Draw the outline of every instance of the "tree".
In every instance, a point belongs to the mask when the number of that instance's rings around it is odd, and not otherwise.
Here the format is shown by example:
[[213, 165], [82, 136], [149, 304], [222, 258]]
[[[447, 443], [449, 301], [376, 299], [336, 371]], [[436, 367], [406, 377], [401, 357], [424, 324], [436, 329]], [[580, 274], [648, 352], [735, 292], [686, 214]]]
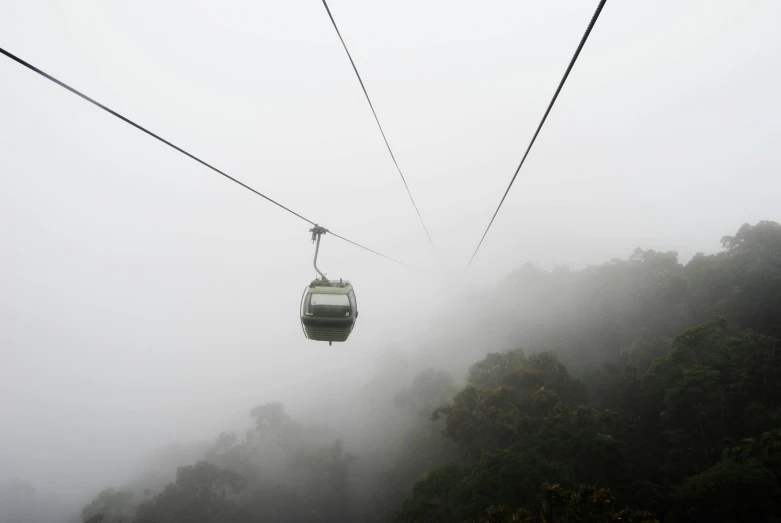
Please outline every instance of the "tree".
[[721, 521], [727, 523], [737, 523], [747, 521], [781, 521], [781, 489], [778, 473], [764, 466], [757, 459], [741, 463], [733, 460], [724, 460], [701, 473], [686, 479], [675, 494], [676, 505], [669, 519], [674, 522], [704, 522]]
[[744, 256], [757, 265], [763, 264], [781, 269], [781, 225], [772, 221], [760, 221], [757, 225], [753, 226], [747, 223], [742, 225], [735, 236], [724, 236], [721, 240], [722, 245], [726, 248], [729, 253]]
[[136, 502], [132, 492], [124, 490], [117, 490], [110, 488], [100, 492], [92, 502], [83, 508], [82, 512], [82, 516], [85, 521], [101, 522], [106, 523], [117, 523], [130, 522], [135, 514], [136, 508]]
[[166, 486], [164, 490], [150, 501], [140, 504], [137, 513], [138, 519], [152, 521], [156, 523], [227, 523], [242, 520], [242, 513], [237, 507], [233, 499], [247, 486], [244, 478], [234, 472], [219, 468], [205, 461], [201, 461], [193, 465], [180, 467], [177, 471], [176, 481]]
[[551, 411], [560, 401], [575, 402], [579, 399], [585, 401], [585, 387], [571, 376], [553, 353], [547, 352], [526, 357], [521, 349], [502, 353], [491, 353], [470, 368], [469, 384], [455, 396], [451, 405], [444, 405], [436, 409], [432, 415], [434, 422], [443, 416], [446, 421], [445, 435], [462, 444], [469, 455], [476, 456], [482, 451], [499, 450], [507, 447], [522, 434], [537, 431], [542, 421], [540, 417]]

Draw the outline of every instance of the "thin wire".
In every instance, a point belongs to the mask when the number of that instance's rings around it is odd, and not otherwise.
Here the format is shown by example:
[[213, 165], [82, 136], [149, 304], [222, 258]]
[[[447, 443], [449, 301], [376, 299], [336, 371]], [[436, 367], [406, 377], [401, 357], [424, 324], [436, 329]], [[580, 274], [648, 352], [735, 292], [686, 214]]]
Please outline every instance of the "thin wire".
[[569, 64], [566, 71], [559, 84], [557, 89], [544, 114], [523, 156], [521, 161], [512, 178], [478, 245], [469, 261], [466, 268], [470, 266], [474, 258], [487, 234], [519, 172], [527, 157], [561, 90], [574, 65], [607, 0], [601, 0]]
[[399, 264], [415, 270], [426, 272], [425, 270], [419, 268], [400, 261], [385, 255], [366, 247], [356, 243], [348, 239], [337, 234], [330, 230], [327, 231], [334, 236], [377, 255]]
[[4, 49], [0, 47], [0, 53], [6, 56], [53, 82], [127, 123], [187, 156], [192, 159], [263, 198], [311, 224], [316, 225], [314, 222], [270, 198], [244, 183], [232, 177], [224, 172], [145, 128], [84, 94], [66, 84]]
[[369, 104], [386, 146], [401, 178], [403, 182], [409, 197], [414, 207], [419, 218], [420, 222], [423, 227], [432, 246], [435, 247], [430, 234], [422, 218], [422, 216], [416, 204], [400, 167], [390, 146], [364, 84], [350, 53], [327, 4], [326, 0], [321, 0], [324, 6], [349, 59], [367, 100]]
[[[312, 225], [317, 225], [315, 222], [290, 209], [235, 178], [172, 143], [104, 105], [77, 90], [6, 50], [0, 47], [0, 53], [76, 95], [98, 107], [172, 148], [248, 190]], [[335, 236], [351, 244], [399, 264], [418, 270], [417, 268], [380, 253], [330, 231]]]

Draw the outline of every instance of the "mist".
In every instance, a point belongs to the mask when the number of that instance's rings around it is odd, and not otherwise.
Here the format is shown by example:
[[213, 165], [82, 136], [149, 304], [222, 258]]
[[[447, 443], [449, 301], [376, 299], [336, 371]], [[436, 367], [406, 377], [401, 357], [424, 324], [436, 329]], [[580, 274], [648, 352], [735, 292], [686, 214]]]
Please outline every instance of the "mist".
[[[728, 264], [744, 251], [721, 242], [723, 236], [776, 235], [781, 187], [776, 147], [781, 141], [781, 36], [776, 27], [781, 5], [770, 0], [631, 3], [608, 2], [515, 184], [468, 271], [466, 267], [597, 4], [569, 1], [546, 5], [498, 0], [483, 3], [333, 0], [330, 4], [435, 245], [429, 244], [327, 15], [320, 2], [38, 2], [4, 1], [0, 45], [333, 232], [414, 267], [397, 264], [326, 233], [317, 263], [329, 277], [353, 282], [362, 314], [347, 342], [330, 345], [303, 337], [299, 313], [302, 291], [314, 276], [314, 250], [307, 224], [2, 56], [0, 66], [0, 523], [82, 520], [82, 509], [106, 488], [136, 492], [125, 520], [176, 480], [177, 468], [204, 461], [239, 474], [254, 488], [272, 480], [299, 488], [310, 477], [288, 463], [300, 454], [312, 457], [338, 440], [347, 476], [343, 503], [325, 508], [346, 521], [384, 521], [396, 516], [418, 480], [452, 460], [465, 468], [464, 439], [446, 437], [448, 417], [430, 421], [433, 411], [476, 383], [470, 369], [489, 355], [523, 348], [524, 359], [551, 351], [588, 392], [588, 400], [554, 388], [564, 402], [614, 409], [602, 398], [619, 393], [593, 376], [622, 361], [644, 327], [664, 358], [677, 335], [718, 315], [726, 317], [730, 335], [779, 335], [774, 258], [762, 258], [762, 283], [738, 282], [745, 269], [727, 269], [700, 285], [699, 263]], [[416, 455], [390, 487], [378, 479], [387, 467], [405, 462], [406, 443], [418, 437], [438, 450]], [[666, 521], [669, 498], [647, 507], [621, 491], [618, 499]], [[240, 467], [228, 451], [243, 444], [256, 452]], [[276, 426], [273, 438], [292, 441], [283, 449], [262, 438], [264, 422]], [[757, 308], [722, 290], [731, 285], [756, 298]], [[709, 461], [674, 477], [689, 478], [713, 464]], [[612, 485], [580, 476], [571, 484]], [[671, 307], [666, 316], [643, 299]], [[669, 283], [672, 294], [652, 294]]]

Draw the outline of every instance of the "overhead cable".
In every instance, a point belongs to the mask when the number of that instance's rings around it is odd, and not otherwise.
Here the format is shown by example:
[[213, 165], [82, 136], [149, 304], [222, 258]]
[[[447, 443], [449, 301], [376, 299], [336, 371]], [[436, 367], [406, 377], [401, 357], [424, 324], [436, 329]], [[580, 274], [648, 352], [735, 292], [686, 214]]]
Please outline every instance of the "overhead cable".
[[326, 0], [321, 0], [324, 6], [349, 59], [353, 69], [356, 75], [370, 107], [380, 131], [383, 139], [395, 166], [403, 182], [411, 202], [419, 218], [421, 224], [433, 248], [434, 244], [430, 234], [422, 218], [422, 216], [415, 202], [405, 178], [392, 150], [387, 138], [382, 127], [364, 84], [350, 53], [347, 47], [328, 6]]
[[505, 199], [529, 153], [559, 94], [595, 24], [607, 0], [601, 0], [596, 9], [586, 30], [556, 90], [554, 95], [547, 108], [510, 182], [483, 235], [467, 265], [469, 267], [485, 238]]
[[[45, 72], [10, 52], [0, 47], [0, 53], [32, 71], [57, 84], [65, 89], [109, 113], [132, 126], [183, 154], [246, 189], [312, 225], [318, 225], [315, 222], [294, 211], [237, 179], [174, 144], [97, 101]], [[414, 269], [415, 267], [399, 261], [330, 231], [335, 236], [353, 245], [394, 262]]]

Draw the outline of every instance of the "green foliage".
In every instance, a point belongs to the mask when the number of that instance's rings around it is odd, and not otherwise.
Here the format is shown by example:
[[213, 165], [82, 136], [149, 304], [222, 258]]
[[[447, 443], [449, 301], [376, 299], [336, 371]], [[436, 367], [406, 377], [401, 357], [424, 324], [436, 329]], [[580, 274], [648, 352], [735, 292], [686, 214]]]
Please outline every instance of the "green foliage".
[[[540, 430], [544, 416], [552, 412], [562, 399], [572, 402], [586, 399], [585, 387], [571, 376], [553, 353], [534, 354], [528, 357], [520, 350], [493, 353], [470, 368], [470, 384], [455, 396], [452, 404], [439, 407], [433, 412], [432, 421], [442, 417], [446, 419], [445, 435], [462, 444], [468, 455], [475, 455], [482, 451], [503, 449], [522, 436]], [[495, 384], [492, 389], [480, 385]]]
[[[492, 504], [484, 508], [477, 509], [467, 516], [460, 507], [464, 504], [440, 494], [452, 483], [452, 473], [445, 478], [444, 484], [432, 476], [432, 484], [425, 488], [421, 485], [416, 485], [414, 499], [405, 503], [402, 513], [398, 516], [397, 521], [415, 523], [438, 522], [457, 522], [466, 521], [478, 523], [522, 522], [533, 523], [659, 523], [650, 513], [618, 507], [615, 499], [610, 490], [596, 487], [592, 485], [584, 485], [574, 489], [565, 488], [561, 484], [544, 482], [540, 490], [539, 484], [527, 486], [530, 492], [540, 492], [536, 497], [539, 501], [526, 506], [534, 506], [534, 510], [521, 507], [511, 501], [507, 503]], [[418, 502], [419, 498], [426, 495], [431, 498], [436, 498], [436, 506]]]
[[219, 468], [205, 461], [178, 468], [176, 481], [166, 486], [164, 490], [152, 500], [141, 504], [137, 512], [138, 519], [158, 523], [188, 522], [193, 523], [228, 522], [241, 520], [241, 513], [233, 499], [247, 486], [244, 478], [234, 472]]
[[82, 511], [90, 523], [128, 521], [201, 523], [266, 521], [295, 522], [313, 521], [494, 522], [565, 523], [584, 522], [639, 523], [736, 521], [781, 522], [781, 287], [781, 224], [764, 221], [722, 239], [725, 251], [712, 255], [699, 254], [683, 266], [675, 253], [637, 249], [631, 257], [578, 271], [543, 271], [527, 265], [505, 281], [495, 293], [507, 293], [488, 324], [492, 328], [508, 324], [517, 327], [496, 345], [533, 347], [535, 351], [509, 350], [472, 357], [464, 386], [439, 369], [424, 369], [399, 390], [397, 366], [367, 383], [366, 434], [337, 435], [330, 429], [305, 425], [290, 418], [281, 403], [267, 403], [251, 410], [252, 428], [243, 436], [221, 433], [199, 463], [179, 468], [176, 479], [140, 504], [130, 491], [105, 490]]
[[[466, 462], [437, 469], [418, 482], [400, 514], [400, 521], [534, 521], [533, 508], [541, 503], [543, 521], [589, 521], [652, 520], [648, 512], [616, 511], [613, 496], [602, 489], [607, 485], [625, 503], [669, 514], [673, 521], [773, 521], [772, 514], [781, 514], [781, 431], [766, 431], [777, 426], [781, 396], [781, 353], [774, 338], [749, 332], [731, 337], [725, 319], [720, 316], [675, 335], [669, 353], [656, 359], [643, 376], [633, 367], [606, 366], [606, 379], [589, 379], [602, 387], [602, 398], [609, 398], [617, 410], [600, 410], [584, 405], [577, 391], [583, 389], [552, 354], [525, 356], [520, 351], [492, 354], [472, 367], [470, 383], [454, 397], [452, 404], [437, 408], [432, 417], [446, 419], [445, 434], [468, 450]], [[546, 487], [544, 497], [535, 496], [535, 485], [556, 480], [556, 488]], [[640, 333], [642, 343], [649, 346], [647, 333]], [[758, 441], [750, 435], [766, 430]], [[493, 388], [480, 387], [474, 383], [493, 384]], [[576, 491], [577, 485], [593, 485]]]
[[124, 490], [117, 490], [109, 488], [100, 492], [93, 501], [84, 507], [82, 511], [82, 516], [85, 521], [108, 523], [115, 523], [130, 522], [135, 514], [137, 503], [132, 492]]
[[649, 512], [637, 511], [625, 508], [617, 509], [615, 498], [608, 489], [603, 489], [590, 485], [583, 486], [574, 490], [563, 488], [558, 484], [545, 484], [544, 489], [544, 500], [542, 504], [541, 521], [548, 523], [579, 523], [583, 522], [604, 523], [612, 522], [641, 523], [658, 523]]
[[482, 360], [472, 365], [469, 370], [468, 382], [474, 386], [486, 389], [493, 389], [499, 386], [504, 378], [519, 369], [525, 366], [526, 360], [523, 350], [509, 350], [501, 353], [490, 353]]
[[446, 419], [445, 435], [460, 443], [472, 458], [462, 466], [452, 464], [431, 473], [415, 485], [412, 498], [407, 501], [401, 514], [402, 520], [443, 521], [477, 520], [491, 507], [528, 508], [542, 502], [539, 485], [552, 478], [573, 485], [583, 482], [617, 482], [624, 462], [624, 444], [611, 435], [618, 421], [616, 415], [607, 411], [599, 411], [578, 403], [585, 399], [584, 388], [550, 352], [527, 357], [519, 350], [500, 354], [490, 354], [471, 368], [470, 383], [494, 384], [493, 390], [470, 384], [454, 397], [452, 404], [438, 408], [432, 417]]
[[767, 266], [781, 268], [781, 228], [778, 223], [770, 221], [761, 221], [755, 226], [745, 223], [738, 231], [735, 236], [724, 236], [721, 241], [729, 253], [742, 257], [755, 267], [760, 266]]
[[768, 468], [755, 461], [744, 463], [727, 460], [719, 463], [699, 474], [686, 479], [675, 495], [675, 506], [670, 517], [670, 521], [718, 521], [729, 522], [758, 521], [774, 521], [768, 517], [777, 516], [776, 522], [781, 520], [781, 492], [778, 475]]

